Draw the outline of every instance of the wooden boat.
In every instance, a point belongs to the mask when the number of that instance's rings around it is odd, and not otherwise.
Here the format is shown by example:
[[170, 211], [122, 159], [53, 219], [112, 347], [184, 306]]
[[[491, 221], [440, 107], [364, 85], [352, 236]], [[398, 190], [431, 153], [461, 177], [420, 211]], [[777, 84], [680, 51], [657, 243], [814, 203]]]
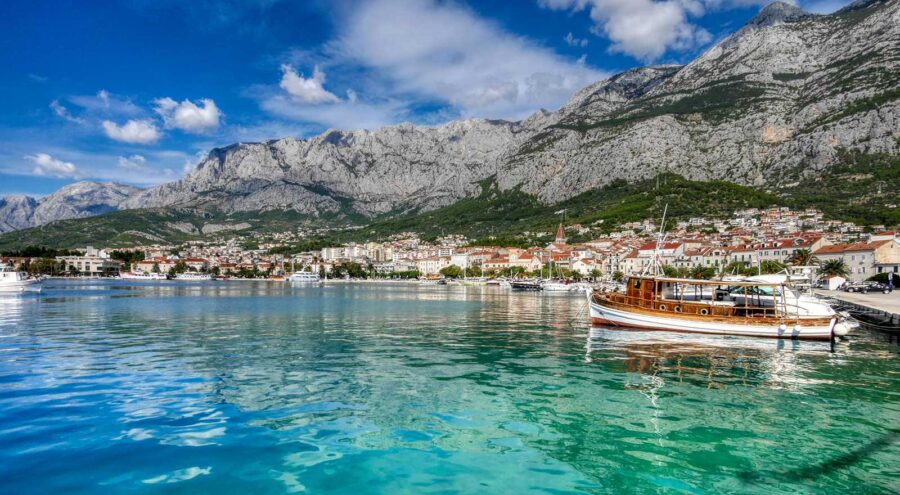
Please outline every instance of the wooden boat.
[[836, 336], [845, 336], [854, 325], [846, 316], [837, 313], [825, 302], [813, 296], [799, 294], [790, 285], [789, 278], [784, 275], [765, 275], [738, 281], [680, 279], [655, 276], [631, 276], [624, 291], [595, 290], [588, 292], [592, 324], [645, 329], [712, 334], [819, 340], [829, 340]]

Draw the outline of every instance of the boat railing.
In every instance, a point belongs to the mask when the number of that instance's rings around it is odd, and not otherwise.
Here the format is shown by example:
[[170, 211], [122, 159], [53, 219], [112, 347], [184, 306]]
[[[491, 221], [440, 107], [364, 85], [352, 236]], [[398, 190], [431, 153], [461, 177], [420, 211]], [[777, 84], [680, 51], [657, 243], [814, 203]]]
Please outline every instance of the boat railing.
[[[787, 310], [784, 304], [776, 305], [771, 307], [767, 306], [747, 304], [746, 302], [742, 305], [735, 304], [731, 305], [715, 304], [721, 301], [704, 300], [700, 301], [656, 298], [650, 299], [618, 293], [608, 293], [609, 300], [619, 305], [634, 308], [664, 311], [671, 313], [704, 316], [723, 316], [720, 311], [727, 310], [732, 316], [743, 316], [755, 318], [776, 318], [795, 317], [799, 315], [798, 311], [791, 312]], [[705, 314], [701, 312], [702, 308], [708, 310]], [[721, 308], [718, 312], [714, 308]]]

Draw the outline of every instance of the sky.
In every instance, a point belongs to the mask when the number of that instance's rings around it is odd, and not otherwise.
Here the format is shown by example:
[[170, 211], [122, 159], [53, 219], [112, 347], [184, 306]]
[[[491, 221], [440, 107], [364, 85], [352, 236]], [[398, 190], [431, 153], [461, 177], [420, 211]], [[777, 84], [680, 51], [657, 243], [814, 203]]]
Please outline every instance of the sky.
[[[0, 10], [0, 195], [25, 194], [40, 197], [78, 180], [118, 181], [143, 187], [179, 179], [214, 147], [293, 136], [306, 138], [330, 128], [367, 129], [406, 122], [435, 126], [456, 118], [521, 119], [542, 108], [555, 110], [583, 86], [639, 65], [688, 62], [750, 20], [769, 0], [218, 0], [99, 0], [90, 2], [6, 0]], [[808, 11], [829, 14], [850, 0], [792, 0]]]

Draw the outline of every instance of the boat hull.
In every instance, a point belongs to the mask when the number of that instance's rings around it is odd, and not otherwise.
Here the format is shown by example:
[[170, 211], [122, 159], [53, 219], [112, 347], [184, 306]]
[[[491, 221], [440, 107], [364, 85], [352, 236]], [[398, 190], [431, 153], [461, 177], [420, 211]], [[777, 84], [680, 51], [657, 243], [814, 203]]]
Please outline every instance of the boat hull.
[[731, 335], [791, 339], [816, 340], [830, 340], [837, 319], [832, 319], [826, 324], [820, 323], [807, 325], [801, 324], [783, 324], [779, 322], [764, 322], [752, 324], [742, 323], [730, 323], [726, 321], [674, 317], [670, 315], [662, 316], [640, 313], [604, 306], [595, 302], [589, 296], [590, 313], [592, 324], [638, 329], [696, 333], [714, 335]]
[[0, 284], [0, 293], [14, 293], [30, 291], [38, 292], [42, 289], [41, 280], [29, 279], [24, 280], [7, 282]]

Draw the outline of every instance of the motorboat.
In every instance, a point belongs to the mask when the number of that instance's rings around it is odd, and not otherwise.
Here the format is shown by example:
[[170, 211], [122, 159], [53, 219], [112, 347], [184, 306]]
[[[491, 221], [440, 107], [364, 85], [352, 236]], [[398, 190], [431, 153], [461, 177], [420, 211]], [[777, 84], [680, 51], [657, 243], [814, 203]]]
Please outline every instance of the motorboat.
[[213, 280], [213, 275], [206, 273], [188, 272], [184, 272], [176, 275], [174, 279], [180, 281], [209, 281]]
[[543, 290], [542, 283], [535, 281], [517, 280], [515, 281], [511, 281], [510, 284], [511, 289], [517, 291], [539, 291]]
[[289, 283], [294, 284], [317, 284], [321, 282], [319, 274], [315, 272], [306, 272], [302, 271], [293, 273], [287, 279]]
[[557, 281], [549, 280], [541, 283], [542, 290], [546, 292], [569, 292], [571, 289], [571, 285], [566, 281]]
[[814, 296], [801, 294], [791, 286], [789, 277], [783, 274], [748, 277], [739, 281], [683, 279], [658, 276], [630, 276], [624, 292], [600, 289], [587, 292], [592, 324], [643, 329], [710, 334], [817, 340], [829, 340], [835, 337], [846, 336], [856, 323], [833, 310], [827, 302]]
[[0, 264], [0, 292], [20, 292], [31, 291], [40, 292], [42, 280], [40, 278], [32, 277], [27, 272], [16, 271], [10, 266], [6, 264]]
[[158, 273], [142, 272], [138, 273], [132, 272], [124, 272], [120, 273], [120, 279], [137, 280], [167, 280], [167, 276], [164, 274]]

